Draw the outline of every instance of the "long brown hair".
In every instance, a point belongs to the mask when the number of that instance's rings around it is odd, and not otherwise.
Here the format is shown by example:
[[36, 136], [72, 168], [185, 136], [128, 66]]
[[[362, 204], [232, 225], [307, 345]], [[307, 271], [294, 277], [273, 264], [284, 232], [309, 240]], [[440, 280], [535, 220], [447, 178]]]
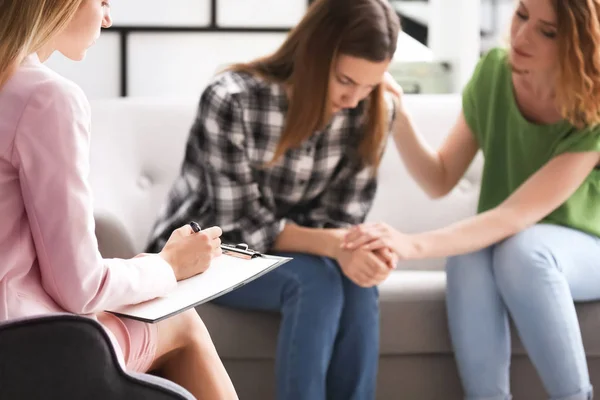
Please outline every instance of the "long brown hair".
[[[387, 0], [318, 0], [312, 3], [304, 17], [290, 33], [279, 49], [272, 54], [248, 63], [234, 65], [229, 70], [256, 74], [266, 79], [292, 88], [286, 122], [272, 162], [278, 159], [290, 149], [298, 146], [317, 131], [323, 129], [331, 116], [328, 93], [330, 74], [337, 56], [343, 54], [375, 62], [383, 62], [391, 59], [395, 53], [400, 26], [399, 19]], [[383, 88], [379, 84], [369, 96], [365, 113], [366, 121], [358, 152], [363, 163], [372, 166], [378, 165], [384, 140], [388, 129], [388, 117]]]
[[27, 56], [39, 50], [58, 33], [64, 29], [75, 14], [83, 0], [0, 0], [0, 88], [5, 84], [16, 68], [23, 60]]
[[577, 127], [600, 125], [600, 2], [596, 0], [583, 0], [575, 1], [553, 0], [553, 5], [557, 15], [557, 36], [559, 51], [559, 78], [557, 84], [557, 96], [563, 117]]

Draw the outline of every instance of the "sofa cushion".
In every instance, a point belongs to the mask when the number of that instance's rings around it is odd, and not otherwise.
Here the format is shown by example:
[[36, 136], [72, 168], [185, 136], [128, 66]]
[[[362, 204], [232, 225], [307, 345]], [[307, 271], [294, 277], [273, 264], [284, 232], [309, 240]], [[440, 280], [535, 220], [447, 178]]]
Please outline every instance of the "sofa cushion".
[[[380, 287], [381, 327], [381, 355], [448, 354], [452, 352], [447, 325], [445, 302], [445, 271], [407, 271], [401, 270], [393, 273]], [[218, 332], [213, 339], [221, 356], [230, 359], [253, 359], [274, 358], [279, 324], [279, 314], [273, 313], [238, 311], [210, 304], [197, 307], [199, 313], [207, 325], [210, 332]], [[578, 303], [577, 308], [584, 338], [584, 343], [588, 356], [600, 356], [600, 339], [597, 334], [600, 330], [600, 302]], [[513, 347], [514, 354], [526, 354], [513, 326]]]

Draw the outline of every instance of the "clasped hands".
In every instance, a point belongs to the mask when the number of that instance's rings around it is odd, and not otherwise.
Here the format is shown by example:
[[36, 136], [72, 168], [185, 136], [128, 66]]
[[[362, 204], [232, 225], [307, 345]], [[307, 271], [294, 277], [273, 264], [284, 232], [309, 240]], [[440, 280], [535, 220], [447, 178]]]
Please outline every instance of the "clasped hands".
[[403, 234], [383, 223], [371, 223], [358, 225], [348, 229], [342, 239], [337, 260], [343, 272], [348, 278], [361, 287], [371, 287], [377, 285], [387, 278], [400, 259], [410, 259], [414, 251], [414, 246], [411, 242], [410, 236]]

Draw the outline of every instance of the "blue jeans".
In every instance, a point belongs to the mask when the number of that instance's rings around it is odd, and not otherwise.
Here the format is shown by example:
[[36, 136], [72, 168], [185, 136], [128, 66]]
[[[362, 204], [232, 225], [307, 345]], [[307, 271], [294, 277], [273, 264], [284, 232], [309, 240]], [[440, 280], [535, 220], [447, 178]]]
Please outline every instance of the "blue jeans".
[[282, 320], [278, 339], [276, 363], [277, 398], [281, 400], [336, 400], [374, 400], [375, 394], [379, 347], [379, 309], [377, 288], [360, 288], [344, 276], [336, 262], [328, 258], [302, 254], [280, 254], [294, 259], [262, 277], [213, 301], [218, 304], [239, 309], [274, 311], [281, 312]]
[[511, 398], [509, 384], [510, 344], [509, 315], [513, 320], [519, 336], [551, 399], [559, 400], [585, 400], [593, 397], [574, 301], [588, 301], [600, 299], [600, 238], [558, 225], [538, 224], [495, 245], [477, 252], [450, 258], [447, 264], [447, 307], [450, 331], [459, 371], [467, 399], [503, 400]]

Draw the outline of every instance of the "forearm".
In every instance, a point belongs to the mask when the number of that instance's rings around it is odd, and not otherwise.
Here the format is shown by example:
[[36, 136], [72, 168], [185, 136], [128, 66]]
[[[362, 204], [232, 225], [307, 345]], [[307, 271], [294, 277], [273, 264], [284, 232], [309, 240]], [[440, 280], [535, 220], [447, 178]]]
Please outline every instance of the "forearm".
[[345, 233], [345, 229], [330, 229], [308, 228], [288, 223], [276, 240], [274, 246], [274, 250], [280, 252], [294, 252], [311, 254], [336, 259]]
[[394, 140], [397, 149], [407, 170], [413, 178], [426, 193], [432, 197], [438, 197], [442, 195], [445, 189], [445, 175], [443, 162], [437, 151], [431, 148], [419, 133], [415, 129], [414, 125], [409, 114], [399, 112], [396, 119], [394, 127]]
[[492, 245], [517, 233], [526, 227], [518, 212], [507, 208], [497, 208], [440, 229], [418, 234], [411, 235], [415, 250], [415, 258], [430, 258], [445, 257], [474, 252]]

